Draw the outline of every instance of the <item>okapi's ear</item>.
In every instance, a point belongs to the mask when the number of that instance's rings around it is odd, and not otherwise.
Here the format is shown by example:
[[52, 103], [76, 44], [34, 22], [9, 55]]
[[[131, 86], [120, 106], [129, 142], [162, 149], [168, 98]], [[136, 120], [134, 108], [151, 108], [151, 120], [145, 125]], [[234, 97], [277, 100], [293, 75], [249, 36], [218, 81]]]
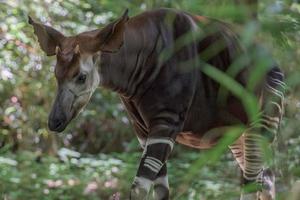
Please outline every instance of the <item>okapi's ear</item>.
[[28, 22], [33, 26], [34, 30], [34, 32], [38, 38], [39, 43], [43, 51], [49, 56], [55, 55], [55, 51], [57, 46], [60, 47], [62, 42], [65, 37], [63, 34], [51, 27], [34, 21], [29, 15], [28, 18]]
[[125, 27], [126, 22], [129, 20], [128, 13], [128, 9], [126, 9], [122, 16], [117, 20], [109, 24], [102, 29], [97, 36], [101, 41], [100, 44], [100, 51], [109, 52], [114, 52], [118, 50], [119, 50], [123, 43], [123, 38]]

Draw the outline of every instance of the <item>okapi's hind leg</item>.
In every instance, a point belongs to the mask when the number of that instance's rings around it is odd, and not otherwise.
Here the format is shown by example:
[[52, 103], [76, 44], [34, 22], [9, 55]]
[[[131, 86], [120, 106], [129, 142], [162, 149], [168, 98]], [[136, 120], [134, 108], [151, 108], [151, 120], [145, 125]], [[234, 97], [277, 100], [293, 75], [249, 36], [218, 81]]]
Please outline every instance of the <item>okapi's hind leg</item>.
[[[243, 191], [241, 195], [241, 200], [271, 200], [275, 199], [275, 178], [271, 170], [266, 167], [263, 160], [263, 152], [260, 147], [259, 140], [261, 139], [255, 139], [258, 144], [251, 144], [249, 149], [249, 145], [245, 148], [245, 137], [251, 140], [257, 136], [253, 135], [247, 135], [248, 133], [244, 133], [234, 144], [229, 147], [231, 150], [242, 172], [242, 181], [241, 179], [242, 186], [246, 185], [250, 183], [259, 183], [262, 187], [261, 191], [257, 192], [247, 192]], [[246, 148], [248, 152], [253, 150], [253, 153], [245, 153]], [[246, 141], [248, 143], [250, 141]]]
[[[268, 163], [263, 160], [267, 156], [263, 155], [272, 148], [271, 144], [276, 137], [283, 113], [283, 101], [284, 97], [283, 92], [285, 88], [285, 84], [283, 82], [283, 75], [278, 68], [273, 68], [267, 75], [267, 79], [265, 83], [261, 98], [262, 102], [262, 115], [260, 121], [252, 125], [239, 139], [236, 143], [230, 146], [230, 148], [233, 153], [243, 172], [243, 181], [245, 185], [252, 183], [257, 183], [260, 191], [251, 193], [244, 192], [241, 197], [241, 200], [275, 200], [275, 176], [269, 168]], [[271, 143], [268, 146], [264, 145], [266, 140]]]

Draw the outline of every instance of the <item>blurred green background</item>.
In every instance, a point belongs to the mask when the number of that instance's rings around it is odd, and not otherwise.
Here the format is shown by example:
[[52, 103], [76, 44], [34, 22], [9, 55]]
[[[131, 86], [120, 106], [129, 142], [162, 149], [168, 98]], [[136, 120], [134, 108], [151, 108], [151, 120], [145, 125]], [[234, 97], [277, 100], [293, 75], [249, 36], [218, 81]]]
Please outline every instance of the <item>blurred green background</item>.
[[[146, 10], [161, 7], [170, 7], [216, 18], [235, 24], [240, 33], [245, 44], [255, 41], [264, 45], [271, 53], [285, 73], [287, 86], [285, 105], [285, 114], [278, 143], [278, 149], [275, 153], [275, 163], [277, 163], [278, 189], [278, 199], [287, 199], [300, 200], [295, 194], [300, 191], [300, 122], [300, 0], [263, 0], [258, 3], [254, 0], [120, 0], [14, 0], [0, 1], [0, 198], [5, 200], [16, 199], [113, 199], [113, 195], [126, 200], [138, 163], [141, 151], [123, 107], [117, 95], [101, 88], [97, 90], [84, 112], [61, 134], [50, 133], [47, 128], [47, 118], [55, 92], [56, 83], [53, 75], [55, 58], [46, 56], [39, 47], [31, 26], [27, 22], [27, 14], [52, 26], [68, 35], [77, 34], [83, 31], [99, 28], [121, 15], [125, 8], [129, 8], [131, 17]], [[177, 145], [169, 163], [169, 173], [172, 199], [210, 199], [239, 199], [239, 170], [229, 151], [198, 151]], [[206, 162], [207, 154], [215, 157], [211, 162]], [[192, 175], [193, 179], [187, 179], [187, 174]]]

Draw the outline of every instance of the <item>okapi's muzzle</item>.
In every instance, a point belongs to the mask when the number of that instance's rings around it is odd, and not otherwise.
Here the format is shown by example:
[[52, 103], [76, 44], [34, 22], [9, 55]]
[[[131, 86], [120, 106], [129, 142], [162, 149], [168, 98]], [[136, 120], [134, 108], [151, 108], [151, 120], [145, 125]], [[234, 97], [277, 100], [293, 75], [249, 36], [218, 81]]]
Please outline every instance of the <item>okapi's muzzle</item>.
[[67, 119], [66, 121], [66, 116], [64, 115], [57, 116], [49, 114], [51, 115], [49, 115], [48, 126], [51, 131], [60, 132], [61, 132], [65, 129], [67, 122], [66, 124]]
[[74, 109], [72, 109], [74, 100], [74, 97], [66, 92], [68, 91], [60, 90], [57, 95], [48, 118], [48, 126], [51, 131], [60, 132], [61, 132], [66, 128], [69, 123], [74, 117]]

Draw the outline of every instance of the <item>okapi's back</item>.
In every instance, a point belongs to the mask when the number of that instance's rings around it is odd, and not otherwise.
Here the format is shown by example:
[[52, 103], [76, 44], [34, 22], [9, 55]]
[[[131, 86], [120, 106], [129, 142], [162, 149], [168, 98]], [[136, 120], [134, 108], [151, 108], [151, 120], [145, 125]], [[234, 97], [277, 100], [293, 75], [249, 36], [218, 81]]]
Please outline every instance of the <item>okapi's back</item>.
[[[237, 58], [244, 53], [237, 35], [229, 25], [214, 19], [196, 16], [183, 12], [170, 9], [160, 9], [149, 11], [134, 17], [128, 21], [124, 36], [124, 43], [119, 52], [113, 54], [109, 53], [102, 53], [101, 62], [102, 85], [119, 92], [139, 134], [146, 136], [152, 120], [169, 116], [174, 123], [183, 123], [183, 131], [192, 132], [200, 137], [212, 128], [240, 123], [248, 124], [248, 118], [244, 107], [239, 99], [229, 92], [225, 99], [219, 101], [218, 96], [221, 85], [219, 81], [212, 78], [203, 73], [202, 68], [207, 64], [227, 74], [230, 67]], [[241, 85], [245, 87], [251, 70], [251, 66], [242, 66], [240, 71], [230, 76]], [[179, 118], [175, 113], [180, 113]]]
[[[132, 18], [128, 21], [124, 36], [124, 44], [118, 53], [110, 54], [103, 53], [101, 61], [102, 71], [105, 75], [102, 80], [102, 85], [115, 89], [127, 96], [135, 96], [140, 90], [144, 90], [154, 82], [163, 73], [176, 74], [188, 71], [193, 73], [196, 68], [201, 74], [201, 62], [208, 63], [225, 72], [233, 59], [241, 50], [235, 34], [227, 24], [205, 17], [193, 16], [185, 12], [164, 8], [151, 11], [145, 12]], [[166, 69], [165, 65], [169, 62], [176, 62]], [[117, 67], [106, 67], [108, 66], [119, 66]], [[141, 86], [141, 89], [137, 88]]]

